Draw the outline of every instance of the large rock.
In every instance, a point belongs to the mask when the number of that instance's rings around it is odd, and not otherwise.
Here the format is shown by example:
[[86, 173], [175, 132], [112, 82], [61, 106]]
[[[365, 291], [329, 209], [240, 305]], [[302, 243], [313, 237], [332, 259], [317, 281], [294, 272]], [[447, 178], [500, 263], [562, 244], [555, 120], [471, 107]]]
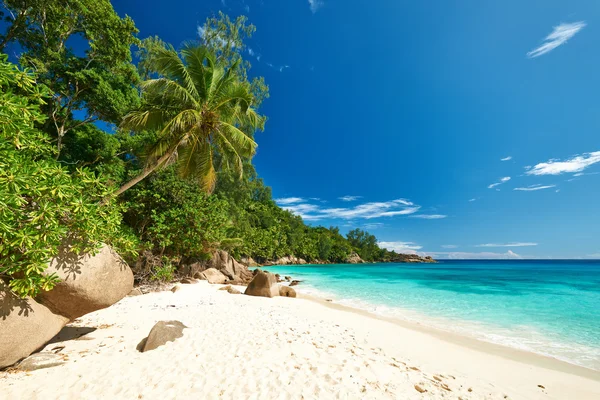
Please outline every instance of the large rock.
[[153, 350], [160, 346], [173, 341], [183, 336], [183, 329], [187, 327], [179, 321], [158, 321], [151, 330], [147, 338], [145, 339], [139, 344], [138, 349], [142, 352]]
[[228, 279], [224, 274], [214, 268], [210, 268], [203, 272], [202, 271], [202, 275], [209, 283], [214, 284], [224, 284]]
[[252, 278], [251, 272], [248, 269], [248, 267], [238, 262], [225, 251], [216, 251], [211, 259], [208, 263], [208, 267], [217, 269], [231, 280], [239, 280], [243, 282], [249, 282]]
[[292, 288], [291, 287], [282, 285], [282, 286], [279, 287], [279, 295], [283, 297], [289, 297], [296, 298], [297, 296], [296, 291]]
[[54, 314], [47, 308], [30, 298], [22, 299], [12, 293], [0, 279], [0, 368], [11, 365], [42, 347], [68, 323], [68, 318]]
[[[182, 272], [187, 275], [197, 279], [207, 279], [202, 275], [204, 271], [212, 268], [218, 271], [228, 278], [228, 283], [247, 284], [252, 279], [252, 275], [247, 266], [239, 263], [225, 251], [219, 250], [213, 253], [211, 259], [206, 261], [196, 261], [192, 263], [186, 263], [182, 268]], [[193, 260], [188, 260], [189, 262]]]
[[85, 255], [77, 256], [65, 249], [61, 250], [58, 256], [51, 261], [46, 273], [56, 273], [61, 280], [53, 290], [42, 293], [39, 297], [42, 303], [56, 313], [67, 317], [72, 320], [91, 312], [106, 308], [114, 304], [129, 294], [133, 288], [133, 273], [125, 261], [113, 250], [104, 245], [96, 255]]
[[245, 290], [244, 294], [253, 296], [270, 297], [268, 298], [279, 296], [279, 289], [275, 275], [260, 271], [254, 275], [254, 277]]
[[347, 258], [346, 262], [350, 264], [357, 264], [364, 263], [364, 262], [360, 256], [356, 253], [351, 253]]

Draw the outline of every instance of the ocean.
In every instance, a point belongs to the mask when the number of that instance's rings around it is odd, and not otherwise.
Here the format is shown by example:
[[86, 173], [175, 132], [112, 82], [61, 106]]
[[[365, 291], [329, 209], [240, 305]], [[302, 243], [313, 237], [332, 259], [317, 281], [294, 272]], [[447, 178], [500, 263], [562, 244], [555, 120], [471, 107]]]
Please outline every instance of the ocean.
[[377, 314], [404, 319], [483, 340], [545, 355], [600, 371], [600, 261], [560, 260], [477, 261], [453, 260], [430, 264], [310, 265], [266, 267], [268, 271], [302, 280], [301, 289], [305, 293], [333, 299], [337, 303], [363, 309]]

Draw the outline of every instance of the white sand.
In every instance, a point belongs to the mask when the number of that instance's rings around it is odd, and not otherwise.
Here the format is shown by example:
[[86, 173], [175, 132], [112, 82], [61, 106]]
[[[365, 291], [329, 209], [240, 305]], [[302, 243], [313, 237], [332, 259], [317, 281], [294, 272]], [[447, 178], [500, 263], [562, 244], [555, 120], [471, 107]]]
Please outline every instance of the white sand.
[[[531, 354], [491, 345], [405, 323], [389, 321], [326, 303], [305, 299], [276, 298], [272, 299], [233, 295], [203, 282], [196, 285], [184, 285], [178, 293], [162, 292], [127, 298], [108, 309], [86, 315], [71, 326], [97, 329], [78, 339], [48, 344], [45, 352], [60, 347], [68, 362], [61, 366], [31, 372], [0, 373], [0, 398], [5, 399], [300, 399], [357, 399], [368, 398], [419, 399], [423, 398], [474, 399], [600, 399], [600, 373]], [[179, 320], [189, 327], [182, 338], [150, 352], [139, 353], [136, 347], [158, 320]], [[414, 388], [416, 384], [427, 391], [422, 394]], [[75, 333], [74, 327], [62, 334]]]

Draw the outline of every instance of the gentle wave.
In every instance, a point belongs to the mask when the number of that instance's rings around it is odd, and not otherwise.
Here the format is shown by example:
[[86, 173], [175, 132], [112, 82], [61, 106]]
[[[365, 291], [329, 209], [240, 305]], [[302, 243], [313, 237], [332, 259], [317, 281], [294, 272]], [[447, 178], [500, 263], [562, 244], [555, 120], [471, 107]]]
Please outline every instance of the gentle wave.
[[343, 298], [334, 292], [316, 288], [309, 283], [304, 283], [297, 288], [301, 293], [322, 299], [330, 299], [341, 305], [368, 312], [379, 316], [396, 318], [406, 322], [415, 323], [442, 331], [450, 332], [494, 344], [500, 345], [557, 359], [565, 362], [600, 371], [600, 348], [551, 340], [544, 338], [544, 334], [532, 326], [523, 325], [509, 329], [503, 329], [487, 324], [455, 319], [446, 319], [438, 317], [433, 317], [416, 311], [380, 304], [357, 298]]

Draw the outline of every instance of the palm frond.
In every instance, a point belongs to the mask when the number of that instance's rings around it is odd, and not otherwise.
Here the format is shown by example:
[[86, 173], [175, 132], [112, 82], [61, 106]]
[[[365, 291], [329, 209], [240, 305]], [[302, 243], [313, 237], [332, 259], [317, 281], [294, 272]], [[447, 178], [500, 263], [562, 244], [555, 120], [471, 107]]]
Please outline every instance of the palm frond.
[[215, 64], [214, 56], [206, 47], [187, 45], [180, 51], [186, 63], [186, 67], [189, 75], [194, 84], [197, 89], [200, 98], [206, 100], [209, 92], [210, 84], [210, 75], [209, 70], [213, 68]]
[[258, 145], [254, 140], [245, 133], [233, 125], [222, 121], [219, 128], [220, 133], [224, 135], [230, 143], [236, 146], [236, 149], [239, 149], [240, 154], [245, 157], [251, 157], [255, 152]]
[[164, 78], [153, 79], [142, 82], [140, 85], [144, 99], [151, 104], [156, 104], [160, 101], [161, 102], [171, 103], [174, 99], [184, 107], [194, 107], [198, 108], [200, 106], [194, 94], [190, 92], [187, 88], [182, 86], [177, 82], [163, 77]]

